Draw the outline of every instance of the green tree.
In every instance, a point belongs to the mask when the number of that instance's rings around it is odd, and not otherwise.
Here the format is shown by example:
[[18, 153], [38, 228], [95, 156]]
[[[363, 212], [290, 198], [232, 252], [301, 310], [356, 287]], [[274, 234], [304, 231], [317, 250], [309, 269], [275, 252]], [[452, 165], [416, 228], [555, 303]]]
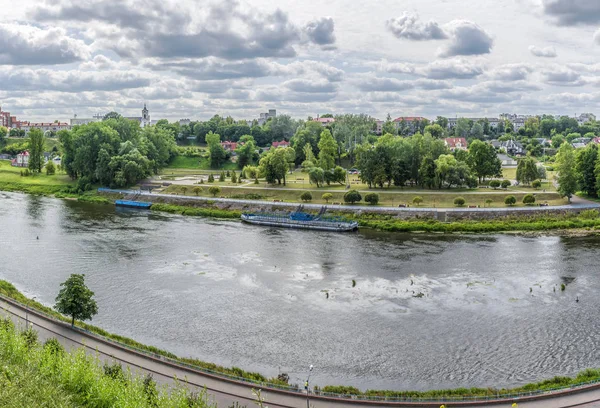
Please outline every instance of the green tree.
[[464, 118], [459, 118], [456, 125], [454, 129], [455, 136], [458, 137], [463, 137], [465, 138], [469, 136], [471, 129], [472, 125], [472, 121], [468, 119]]
[[469, 133], [470, 137], [474, 138], [475, 139], [482, 140], [484, 136], [484, 129], [482, 124], [478, 123], [474, 123], [471, 128]]
[[0, 147], [4, 146], [6, 142], [6, 138], [8, 134], [8, 130], [6, 127], [0, 126]]
[[501, 186], [501, 182], [498, 180], [492, 180], [489, 182], [489, 186], [494, 189], [496, 189], [500, 187]]
[[506, 205], [511, 206], [515, 205], [516, 203], [516, 197], [512, 195], [508, 196], [506, 196], [504, 201]]
[[327, 205], [329, 202], [329, 201], [333, 199], [333, 194], [331, 193], [325, 193], [322, 195], [322, 199], [326, 201]]
[[209, 173], [208, 180], [206, 180], [210, 183], [213, 183], [215, 181], [214, 176], [212, 173], [210, 175]]
[[181, 189], [183, 195], [186, 195], [188, 188], [186, 186], [182, 186]]
[[94, 292], [89, 289], [85, 284], [84, 280], [85, 274], [71, 274], [67, 280], [61, 284], [62, 288], [56, 298], [56, 303], [54, 307], [59, 313], [72, 317], [72, 326], [74, 326], [75, 319], [80, 320], [89, 320], [98, 313], [97, 303], [94, 299]]
[[560, 147], [556, 156], [556, 169], [558, 173], [557, 181], [559, 186], [558, 189], [559, 194], [563, 197], [567, 197], [570, 204], [572, 195], [577, 191], [577, 185], [576, 162], [574, 149], [570, 143], [565, 142]]
[[325, 181], [325, 172], [322, 168], [318, 167], [313, 167], [309, 169], [309, 181], [311, 184], [315, 184], [318, 188], [322, 186]]
[[193, 191], [196, 196], [197, 196], [204, 190], [201, 187], [197, 186], [195, 187], [194, 187], [192, 191]]
[[221, 188], [218, 186], [210, 186], [208, 192], [215, 197], [219, 194], [221, 193]]
[[344, 201], [347, 203], [353, 204], [362, 200], [362, 196], [361, 195], [357, 190], [353, 189], [351, 190], [350, 190], [344, 194]]
[[300, 199], [305, 202], [312, 201], [312, 195], [310, 191], [306, 191], [301, 194]]
[[585, 148], [578, 151], [576, 155], [576, 169], [578, 181], [578, 189], [590, 197], [597, 197], [596, 178], [595, 168], [598, 161], [598, 149], [596, 143], [589, 143]]
[[119, 113], [112, 111], [104, 115], [103, 120], [104, 121], [111, 119], [119, 119], [122, 117]]
[[478, 178], [480, 183], [487, 177], [501, 176], [501, 161], [498, 157], [494, 147], [489, 144], [478, 140], [473, 141], [469, 147], [467, 162], [474, 173]]
[[286, 185], [286, 175], [290, 168], [290, 164], [293, 160], [295, 153], [294, 149], [290, 148], [278, 148], [276, 149], [271, 149], [261, 158], [259, 163], [260, 173], [264, 175], [268, 183], [272, 184], [276, 183]]
[[318, 145], [319, 151], [319, 165], [323, 170], [327, 171], [333, 169], [335, 165], [335, 155], [338, 147], [330, 131], [327, 129], [321, 133], [320, 138]]
[[534, 180], [539, 178], [536, 161], [531, 156], [527, 156], [519, 161], [517, 168], [516, 175], [517, 182], [528, 185]]
[[532, 194], [528, 194], [523, 197], [523, 203], [527, 205], [531, 205], [535, 203], [536, 199], [534, 195]]
[[531, 185], [534, 189], [538, 189], [541, 188], [542, 184], [540, 180], [534, 180]]
[[231, 182], [233, 183], [237, 183], [237, 177], [235, 171], [233, 171], [231, 175]]
[[383, 135], [387, 134], [396, 135], [398, 134], [397, 129], [389, 113], [388, 113], [385, 121], [382, 127], [382, 133]]
[[367, 203], [371, 205], [377, 205], [379, 201], [379, 194], [375, 193], [370, 193], [366, 194], [364, 199], [366, 203]]
[[222, 170], [219, 176], [219, 182], [225, 182], [225, 172], [223, 171]]
[[440, 139], [444, 137], [444, 128], [438, 124], [432, 124], [425, 127], [424, 132], [425, 134], [429, 133], [433, 138]]
[[240, 138], [240, 146], [236, 150], [238, 167], [241, 169], [248, 165], [252, 165], [254, 163], [256, 151], [256, 145], [255, 141], [253, 137], [249, 135], [245, 135]]
[[220, 142], [221, 135], [210, 132], [205, 136], [209, 151], [210, 162], [211, 168], [218, 168], [222, 166], [225, 161], [227, 156], [225, 151]]
[[512, 184], [510, 180], [503, 180], [501, 183], [501, 187], [504, 189], [506, 189], [512, 185], [510, 184]]
[[43, 133], [40, 129], [35, 128], [30, 131], [29, 136], [29, 161], [28, 166], [30, 170], [34, 173], [41, 173], [44, 162], [44, 153], [45, 139]]
[[414, 205], [420, 206], [423, 202], [423, 198], [419, 196], [415, 196], [412, 201]]
[[56, 171], [55, 165], [54, 164], [52, 160], [49, 160], [45, 166], [46, 174], [49, 175], [54, 175]]
[[462, 197], [456, 197], [454, 200], [454, 205], [460, 207], [464, 206], [466, 202], [466, 200]]

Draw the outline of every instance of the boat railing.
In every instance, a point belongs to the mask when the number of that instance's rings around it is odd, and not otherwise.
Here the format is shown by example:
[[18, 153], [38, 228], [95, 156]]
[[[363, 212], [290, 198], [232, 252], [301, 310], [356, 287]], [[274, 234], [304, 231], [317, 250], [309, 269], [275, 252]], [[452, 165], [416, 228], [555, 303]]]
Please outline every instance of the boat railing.
[[255, 214], [245, 214], [248, 218], [253, 219], [265, 221], [271, 221], [284, 222], [288, 224], [299, 225], [305, 224], [304, 225], [312, 223], [317, 222], [322, 225], [327, 225], [336, 226], [340, 224], [352, 224], [355, 222], [341, 219], [333, 219], [323, 218], [319, 220], [296, 220], [292, 219], [287, 215], [279, 215], [271, 214], [257, 213]]

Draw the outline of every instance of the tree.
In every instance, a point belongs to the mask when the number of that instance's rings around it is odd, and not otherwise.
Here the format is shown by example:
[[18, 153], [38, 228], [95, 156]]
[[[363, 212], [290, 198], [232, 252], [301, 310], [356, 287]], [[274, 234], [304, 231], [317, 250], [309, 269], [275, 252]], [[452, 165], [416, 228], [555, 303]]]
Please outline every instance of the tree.
[[215, 197], [219, 194], [221, 193], [221, 188], [218, 186], [210, 186], [208, 192]]
[[534, 189], [538, 189], [541, 188], [542, 184], [540, 180], [534, 180], [531, 185]]
[[72, 326], [74, 326], [75, 319], [82, 320], [89, 320], [98, 313], [97, 302], [93, 299], [94, 293], [85, 284], [84, 280], [85, 274], [71, 274], [67, 280], [61, 284], [62, 288], [56, 298], [56, 303], [54, 307], [57, 311], [72, 318]]
[[188, 189], [186, 186], [182, 186], [181, 189], [183, 195], [186, 195], [186, 193]]
[[344, 201], [347, 203], [353, 204], [362, 200], [362, 196], [361, 195], [357, 190], [353, 189], [351, 190], [350, 190], [344, 194]]
[[301, 194], [300, 199], [305, 202], [312, 201], [312, 195], [310, 191], [306, 191]]
[[512, 206], [516, 204], [516, 200], [515, 196], [511, 195], [507, 196], [506, 196], [504, 201], [506, 205], [511, 206]]
[[574, 149], [570, 143], [565, 142], [560, 147], [556, 156], [556, 169], [558, 173], [557, 181], [559, 186], [558, 189], [559, 194], [563, 197], [567, 197], [570, 204], [572, 195], [577, 191], [576, 163]]
[[240, 138], [240, 146], [236, 150], [238, 167], [241, 169], [248, 165], [253, 165], [255, 158], [256, 146], [255, 141], [253, 137], [249, 135], [245, 135]]
[[272, 184], [276, 183], [286, 185], [286, 175], [290, 167], [290, 162], [293, 162], [295, 154], [294, 148], [278, 148], [276, 149], [270, 149], [259, 161], [260, 173], [264, 175], [268, 183]]
[[44, 151], [45, 139], [43, 134], [40, 129], [35, 128], [30, 131], [29, 136], [29, 161], [28, 166], [30, 170], [34, 173], [41, 173], [44, 162]]
[[49, 160], [45, 166], [46, 174], [49, 175], [54, 175], [56, 171], [55, 165], [54, 164], [52, 160]]
[[576, 168], [579, 190], [591, 197], [597, 197], [595, 168], [598, 160], [598, 149], [596, 143], [589, 143], [585, 148], [578, 151], [576, 155]]
[[502, 162], [497, 156], [495, 149], [492, 145], [479, 140], [475, 140], [470, 144], [467, 162], [472, 170], [478, 178], [480, 183], [487, 177], [493, 177], [501, 175], [501, 170]]
[[414, 205], [420, 206], [423, 202], [423, 198], [419, 196], [415, 196], [412, 201]]
[[496, 189], [500, 187], [501, 186], [501, 182], [498, 180], [492, 180], [489, 182], [489, 186], [494, 189]]
[[466, 202], [466, 200], [462, 197], [456, 197], [454, 200], [454, 205], [460, 207], [464, 206]]
[[223, 171], [222, 170], [219, 176], [219, 182], [225, 182], [225, 172]]
[[472, 121], [468, 119], [464, 118], [459, 118], [454, 129], [456, 138], [457, 137], [463, 137], [465, 138], [469, 136], [471, 129], [472, 125]]
[[325, 181], [325, 173], [323, 169], [319, 167], [311, 167], [308, 172], [309, 176], [309, 181], [312, 185], [314, 183], [317, 187], [318, 188], [322, 186]]
[[382, 127], [382, 133], [383, 135], [388, 134], [397, 135], [397, 129], [389, 113], [388, 113], [385, 121]]
[[206, 136], [206, 141], [208, 146], [210, 158], [210, 164], [212, 168], [219, 168], [225, 161], [227, 156], [225, 151], [220, 142], [221, 135], [210, 132]]
[[486, 199], [485, 202], [486, 206], [489, 207], [490, 207], [493, 202], [493, 200], [491, 199]]
[[327, 171], [333, 169], [335, 165], [335, 155], [338, 147], [330, 131], [327, 129], [321, 133], [320, 138], [318, 145], [319, 151], [319, 165], [323, 170]]
[[534, 195], [532, 194], [528, 194], [523, 197], [523, 203], [527, 205], [531, 205], [535, 203], [536, 199]]
[[237, 177], [235, 171], [233, 171], [231, 175], [231, 182], [233, 183], [237, 183]]
[[375, 193], [369, 193], [365, 195], [365, 202], [369, 203], [371, 205], [377, 205], [379, 201], [379, 194]]
[[120, 119], [122, 116], [118, 113], [114, 111], [112, 111], [104, 115], [103, 120], [104, 121], [111, 119]]
[[501, 183], [501, 187], [504, 189], [506, 189], [512, 185], [511, 181], [507, 180], [503, 180]]
[[206, 180], [210, 183], [213, 183], [215, 181], [214, 176], [212, 173], [210, 175], [209, 173], [208, 180]]
[[438, 124], [433, 124], [425, 127], [424, 132], [425, 134], [429, 133], [433, 138], [439, 139], [443, 138], [444, 134], [444, 128]]
[[322, 199], [326, 201], [327, 205], [329, 202], [329, 201], [333, 199], [333, 194], [331, 193], [325, 193], [322, 195]]
[[539, 178], [536, 162], [531, 156], [527, 156], [519, 161], [517, 168], [516, 174], [516, 178], [518, 182], [528, 185], [534, 180]]
[[6, 142], [6, 138], [8, 134], [8, 130], [6, 127], [0, 126], [0, 147], [4, 146], [5, 142]]
[[484, 129], [481, 123], [474, 123], [469, 133], [471, 137], [475, 139], [482, 140], [484, 135]]
[[201, 187], [197, 186], [195, 187], [194, 187], [192, 191], [193, 191], [196, 196], [197, 196], [204, 190]]

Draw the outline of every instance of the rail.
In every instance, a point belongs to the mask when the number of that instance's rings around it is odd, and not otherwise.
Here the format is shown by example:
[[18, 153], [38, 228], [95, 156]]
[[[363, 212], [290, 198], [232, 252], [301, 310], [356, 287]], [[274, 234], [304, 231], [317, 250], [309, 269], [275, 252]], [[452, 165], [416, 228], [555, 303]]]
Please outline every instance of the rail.
[[[600, 379], [575, 384], [565, 387], [558, 387], [541, 390], [535, 390], [527, 392], [511, 393], [503, 393], [499, 392], [491, 395], [481, 396], [470, 396], [456, 395], [442, 396], [438, 398], [404, 397], [373, 395], [362, 395], [331, 393], [315, 390], [311, 392], [311, 398], [323, 398], [361, 402], [414, 403], [434, 403], [463, 402], [467, 403], [513, 401], [535, 398], [548, 398], [557, 397], [561, 395], [584, 391], [591, 388], [598, 388], [600, 384]], [[52, 322], [68, 327], [74, 331], [83, 333], [90, 337], [98, 339], [106, 343], [112, 344], [116, 347], [129, 350], [136, 353], [180, 367], [221, 379], [251, 386], [259, 386], [266, 391], [277, 391], [302, 395], [306, 395], [300, 387], [288, 386], [253, 380], [209, 369], [196, 365], [189, 364], [172, 358], [120, 342], [94, 332], [76, 326], [72, 327], [66, 322], [36, 308], [31, 307], [1, 294], [0, 299]]]

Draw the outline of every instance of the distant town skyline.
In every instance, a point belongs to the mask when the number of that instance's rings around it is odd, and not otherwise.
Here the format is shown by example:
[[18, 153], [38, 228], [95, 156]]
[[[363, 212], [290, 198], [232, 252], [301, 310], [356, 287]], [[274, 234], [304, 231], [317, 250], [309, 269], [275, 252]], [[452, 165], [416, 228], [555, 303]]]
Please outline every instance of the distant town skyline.
[[190, 1], [126, 0], [120, 2], [59, 0], [47, 1], [22, 0], [17, 8], [7, 0], [0, 0], [4, 17], [0, 27], [0, 105], [17, 117], [32, 121], [66, 120], [115, 110], [126, 116], [138, 115], [145, 102], [155, 118], [205, 120], [217, 113], [249, 120], [270, 109], [299, 118], [327, 113], [365, 113], [382, 120], [389, 114], [396, 116], [497, 117], [500, 113], [577, 115], [600, 110], [600, 2], [589, 0], [407, 0], [400, 3], [390, 0], [361, 4], [348, 0], [332, 0], [324, 4], [309, 0], [274, 3], [261, 0]]

